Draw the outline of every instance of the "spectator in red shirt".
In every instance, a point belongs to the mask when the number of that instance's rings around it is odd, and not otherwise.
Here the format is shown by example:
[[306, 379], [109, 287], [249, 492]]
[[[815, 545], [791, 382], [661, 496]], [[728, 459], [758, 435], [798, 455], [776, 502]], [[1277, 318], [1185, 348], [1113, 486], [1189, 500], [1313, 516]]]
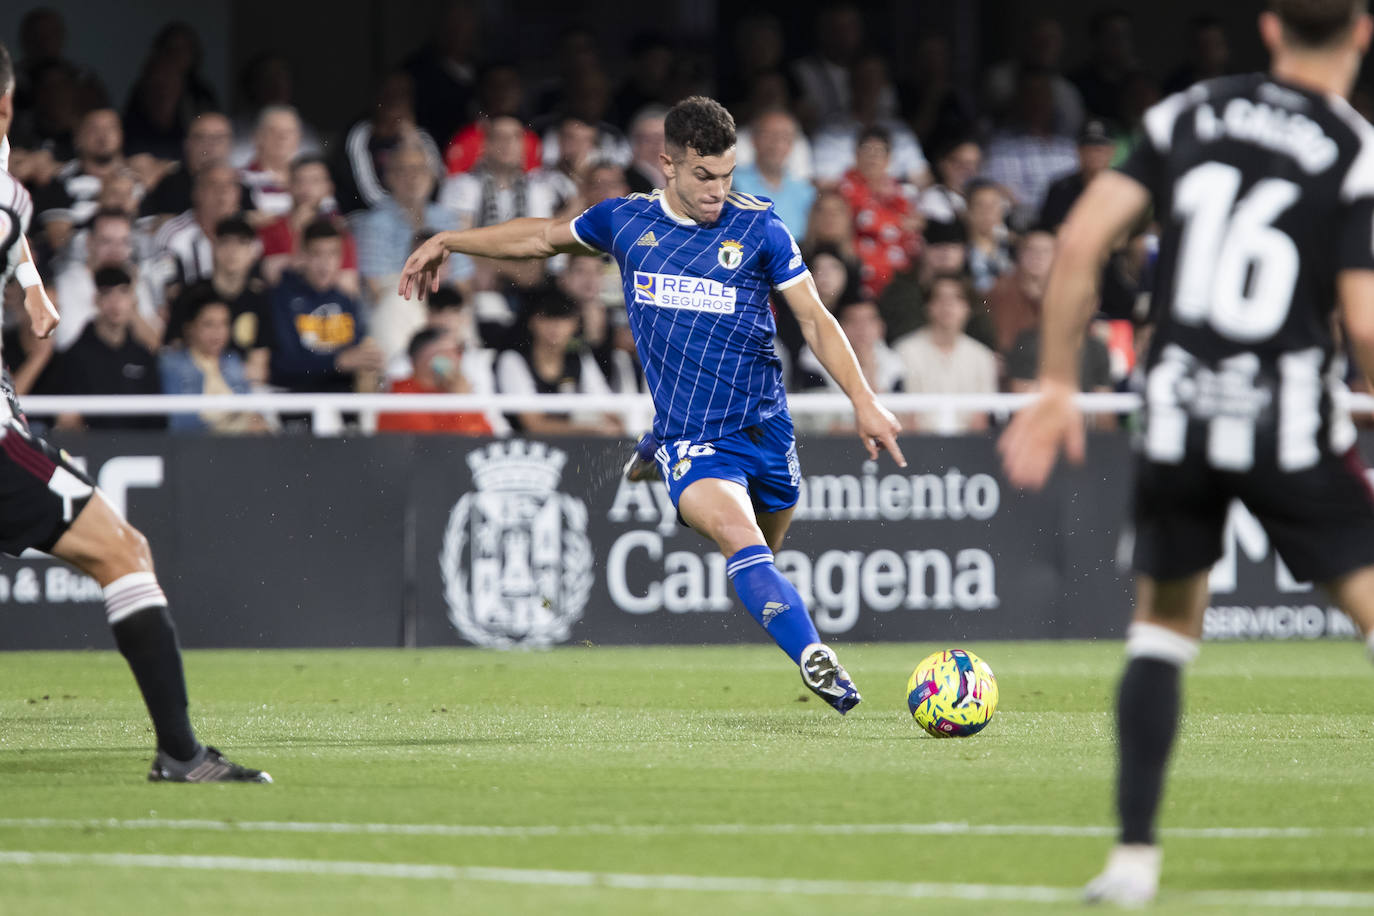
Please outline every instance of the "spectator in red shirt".
[[[469, 171], [482, 161], [488, 126], [496, 118], [504, 116], [520, 118], [523, 100], [523, 90], [518, 70], [510, 64], [495, 64], [486, 69], [479, 80], [479, 118], [456, 132], [447, 145], [444, 155], [447, 170], [450, 175]], [[542, 153], [539, 135], [525, 127], [523, 134], [523, 169], [528, 172], [541, 165]]]
[[358, 295], [359, 283], [356, 245], [334, 203], [334, 188], [326, 160], [319, 156], [301, 156], [293, 162], [290, 169], [289, 189], [291, 197], [291, 210], [258, 229], [262, 248], [261, 274], [270, 287], [277, 284], [284, 269], [301, 269], [301, 235], [305, 227], [318, 218], [325, 217], [335, 224], [343, 235], [343, 264], [338, 283], [340, 288], [354, 296]]
[[858, 137], [855, 167], [846, 173], [838, 188], [853, 212], [857, 252], [861, 263], [864, 298], [876, 298], [895, 274], [908, 268], [919, 252], [921, 221], [919, 212], [898, 182], [887, 174], [892, 145], [889, 133], [882, 127], [872, 126], [862, 130]]
[[[423, 329], [414, 335], [408, 347], [413, 369], [410, 377], [392, 382], [390, 392], [405, 394], [448, 394], [489, 393], [492, 386], [472, 379], [464, 362], [465, 347], [452, 333], [433, 327]], [[485, 436], [493, 435], [496, 430], [490, 418], [483, 412], [436, 413], [432, 412], [383, 412], [378, 415], [377, 431], [454, 434]]]

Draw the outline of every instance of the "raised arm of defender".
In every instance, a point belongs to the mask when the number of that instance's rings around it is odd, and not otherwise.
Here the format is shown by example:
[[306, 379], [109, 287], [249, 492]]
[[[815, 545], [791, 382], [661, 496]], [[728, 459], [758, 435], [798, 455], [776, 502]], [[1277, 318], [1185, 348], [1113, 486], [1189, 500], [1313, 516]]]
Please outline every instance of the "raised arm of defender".
[[902, 429], [893, 414], [880, 404], [864, 376], [847, 338], [834, 317], [821, 301], [813, 279], [806, 273], [804, 279], [789, 286], [782, 291], [782, 296], [798, 320], [805, 340], [822, 364], [853, 403], [857, 428], [864, 445], [872, 459], [878, 459], [879, 446], [888, 451], [900, 467], [906, 467], [906, 461], [896, 441], [896, 434]]
[[1133, 178], [1109, 170], [1097, 176], [1078, 199], [1059, 233], [1056, 254], [1044, 296], [1038, 396], [1034, 403], [1018, 412], [998, 442], [1008, 479], [1016, 486], [1038, 489], [1045, 484], [1062, 447], [1072, 461], [1082, 462], [1085, 446], [1082, 415], [1073, 401], [1079, 390], [1079, 361], [1084, 335], [1097, 304], [1099, 276], [1113, 246], [1144, 213], [1150, 202], [1149, 191]]
[[571, 230], [569, 218], [518, 218], [502, 223], [474, 229], [440, 232], [424, 242], [408, 259], [401, 274], [398, 291], [402, 297], [409, 299], [413, 290], [419, 298], [438, 289], [438, 272], [450, 253], [459, 253], [477, 257], [514, 260], [547, 258], [562, 253], [585, 252], [589, 250], [579, 242]]

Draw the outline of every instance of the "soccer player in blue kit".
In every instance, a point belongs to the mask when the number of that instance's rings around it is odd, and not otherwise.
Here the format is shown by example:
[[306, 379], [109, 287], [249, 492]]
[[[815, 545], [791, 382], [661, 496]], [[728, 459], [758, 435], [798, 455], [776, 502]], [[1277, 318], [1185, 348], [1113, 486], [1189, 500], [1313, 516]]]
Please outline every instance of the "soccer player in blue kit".
[[775, 289], [796, 315], [807, 343], [853, 402], [858, 432], [872, 460], [885, 448], [902, 468], [906, 463], [897, 444], [898, 422], [877, 400], [836, 320], [824, 307], [794, 239], [766, 199], [731, 191], [736, 139], [733, 117], [718, 102], [698, 95], [676, 104], [665, 118], [664, 189], [605, 200], [571, 219], [520, 218], [478, 229], [442, 232], [428, 239], [406, 261], [398, 288], [404, 298], [438, 288], [438, 271], [450, 253], [505, 259], [547, 258], [559, 253], [605, 252], [616, 259], [622, 278], [630, 324], [655, 407], [651, 450], [682, 521], [716, 543], [727, 559], [727, 571], [744, 606], [799, 668], [805, 685], [843, 715], [862, 698], [832, 649], [822, 643], [800, 595], [773, 565], [799, 497], [800, 467], [774, 340], [770, 295]]

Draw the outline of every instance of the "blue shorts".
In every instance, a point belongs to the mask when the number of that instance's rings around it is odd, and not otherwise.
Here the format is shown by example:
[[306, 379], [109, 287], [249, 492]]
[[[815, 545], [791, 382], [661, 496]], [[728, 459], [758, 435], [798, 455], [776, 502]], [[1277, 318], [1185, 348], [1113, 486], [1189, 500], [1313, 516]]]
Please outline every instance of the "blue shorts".
[[792, 421], [787, 411], [781, 411], [768, 419], [714, 441], [704, 442], [677, 440], [664, 443], [654, 454], [673, 503], [676, 507], [681, 495], [690, 484], [701, 478], [723, 479], [741, 484], [748, 490], [756, 512], [771, 513], [793, 507], [799, 500], [800, 470]]

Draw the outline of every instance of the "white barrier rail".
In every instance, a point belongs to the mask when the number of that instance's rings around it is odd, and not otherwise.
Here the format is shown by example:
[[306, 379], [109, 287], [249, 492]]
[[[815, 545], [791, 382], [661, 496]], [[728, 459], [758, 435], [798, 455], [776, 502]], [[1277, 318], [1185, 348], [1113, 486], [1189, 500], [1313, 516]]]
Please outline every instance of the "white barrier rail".
[[[310, 414], [317, 434], [339, 431], [343, 413], [436, 413], [496, 411], [506, 413], [534, 412], [545, 413], [581, 412], [610, 413], [643, 417], [652, 415], [652, 402], [646, 394], [523, 394], [314, 394], [262, 393], [239, 395], [120, 395], [34, 396], [21, 399], [26, 412], [36, 415], [71, 413], [85, 415], [161, 415], [209, 411], [258, 412], [273, 414]], [[895, 413], [917, 413], [950, 416], [965, 411], [988, 412], [1005, 417], [1031, 401], [1033, 394], [893, 394], [880, 396], [880, 401]], [[846, 413], [852, 408], [847, 396], [836, 392], [808, 392], [788, 395], [789, 410], [795, 415]], [[1085, 393], [1078, 396], [1078, 403], [1086, 414], [1114, 414], [1134, 411], [1142, 402], [1135, 393]], [[1350, 394], [1344, 398], [1353, 413], [1374, 413], [1374, 394]]]
[[[486, 394], [306, 394], [268, 393], [237, 395], [117, 395], [31, 396], [20, 399], [25, 411], [36, 414], [73, 413], [92, 415], [131, 415], [231, 411], [305, 413], [321, 408], [344, 411], [421, 412], [464, 412], [494, 410], [504, 412], [613, 412], [652, 410], [652, 402], [648, 395], [632, 394]], [[880, 396], [881, 402], [896, 412], [981, 411], [1014, 411], [1034, 397], [1026, 394], [972, 394], [962, 395], [894, 394]], [[796, 414], [845, 412], [852, 408], [848, 398], [841, 393], [807, 392], [788, 395], [789, 409]], [[1089, 413], [1114, 413], [1132, 410], [1140, 405], [1138, 394], [1080, 394], [1080, 402]], [[1374, 397], [1363, 396], [1373, 411]]]

